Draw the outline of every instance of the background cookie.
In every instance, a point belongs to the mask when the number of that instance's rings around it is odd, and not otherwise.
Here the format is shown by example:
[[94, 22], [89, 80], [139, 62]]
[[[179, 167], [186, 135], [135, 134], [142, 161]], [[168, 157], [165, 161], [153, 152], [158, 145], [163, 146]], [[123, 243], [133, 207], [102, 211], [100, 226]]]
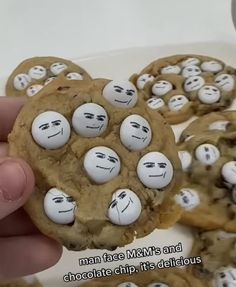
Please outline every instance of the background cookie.
[[147, 235], [157, 227], [164, 228], [171, 226], [179, 219], [182, 210], [175, 205], [173, 197], [181, 185], [182, 173], [174, 141], [174, 136], [170, 128], [160, 115], [147, 109], [132, 83], [128, 81], [119, 82], [99, 79], [89, 82], [64, 81], [56, 90], [49, 87], [46, 93], [40, 92], [37, 97], [33, 97], [22, 110], [17, 119], [13, 131], [9, 137], [10, 149], [10, 155], [23, 157], [32, 167], [36, 176], [36, 190], [25, 207], [32, 219], [41, 231], [59, 241], [69, 249], [80, 250], [87, 248], [95, 248], [114, 249], [118, 246], [123, 246], [133, 241], [135, 235], [138, 238]]
[[27, 96], [31, 97], [38, 93], [43, 87], [47, 85], [59, 76], [64, 77], [69, 80], [91, 80], [91, 76], [82, 68], [76, 64], [68, 60], [56, 57], [36, 57], [27, 59], [20, 63], [17, 67], [12, 73], [8, 79], [6, 86], [6, 96]]

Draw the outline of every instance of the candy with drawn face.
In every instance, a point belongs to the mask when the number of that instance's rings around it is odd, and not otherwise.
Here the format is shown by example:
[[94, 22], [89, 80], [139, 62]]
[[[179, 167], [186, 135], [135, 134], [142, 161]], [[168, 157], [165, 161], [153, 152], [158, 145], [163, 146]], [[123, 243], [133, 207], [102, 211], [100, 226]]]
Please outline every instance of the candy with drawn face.
[[150, 126], [147, 120], [141, 116], [136, 114], [129, 116], [125, 118], [121, 125], [120, 130], [120, 137], [122, 144], [128, 148], [130, 150], [135, 151], [143, 149], [148, 146], [151, 140], [152, 136], [152, 131]]
[[200, 161], [202, 164], [207, 165], [211, 165], [215, 163], [220, 157], [220, 153], [219, 149], [215, 146], [211, 144], [201, 144], [196, 148], [195, 153], [196, 159]]
[[70, 125], [66, 118], [61, 114], [57, 112], [53, 111], [47, 111], [38, 115], [34, 120], [32, 124], [31, 132], [34, 139], [37, 144], [46, 149], [55, 149], [60, 148], [65, 145], [68, 141], [70, 137]]
[[233, 76], [229, 74], [222, 74], [218, 75], [215, 79], [215, 84], [224, 91], [229, 92], [233, 90], [234, 88], [235, 81], [234, 80]]
[[175, 196], [175, 200], [177, 204], [178, 204], [186, 210], [189, 211], [193, 209], [199, 205], [200, 203], [200, 199], [198, 194], [195, 190], [188, 188], [182, 188], [179, 193]]
[[223, 177], [226, 182], [234, 185], [236, 184], [236, 161], [230, 161], [226, 163], [222, 166], [221, 173]]
[[202, 63], [201, 66], [201, 67], [203, 71], [208, 72], [216, 73], [222, 70], [223, 68], [222, 64], [214, 60], [210, 60], [212, 61], [207, 61]]
[[76, 203], [73, 198], [61, 190], [57, 188], [51, 188], [47, 193], [44, 198], [44, 210], [49, 219], [56, 223], [61, 224], [69, 224], [74, 222], [75, 217]]
[[205, 104], [211, 104], [216, 103], [220, 100], [221, 96], [220, 91], [217, 87], [209, 85], [204, 85], [198, 92], [198, 97], [201, 102]]
[[227, 126], [231, 123], [228, 121], [218, 121], [211, 123], [208, 128], [210, 130], [216, 130], [225, 131], [227, 130]]
[[149, 99], [148, 99], [146, 103], [147, 103], [148, 107], [152, 109], [158, 109], [164, 106], [165, 104], [166, 103], [162, 100], [164, 99], [153, 97]]
[[187, 93], [188, 92], [194, 91], [199, 89], [204, 85], [205, 81], [201, 76], [193, 76], [188, 78], [187, 78], [184, 83], [184, 89]]
[[140, 180], [146, 187], [156, 189], [160, 189], [166, 187], [171, 181], [173, 177], [173, 167], [171, 163], [167, 157], [163, 154], [159, 152], [150, 152], [146, 154], [139, 160], [137, 168], [137, 173]]
[[214, 278], [214, 282], [213, 286], [216, 287], [236, 287], [236, 268], [234, 268], [229, 266], [227, 267], [223, 267], [219, 269], [215, 272]]
[[58, 75], [66, 69], [69, 67], [66, 65], [66, 64], [58, 62], [55, 62], [57, 63], [53, 63], [50, 67], [50, 71], [55, 75]]
[[162, 68], [161, 70], [161, 74], [179, 74], [181, 70], [181, 68], [177, 65], [169, 65], [167, 66]]
[[100, 135], [106, 130], [108, 123], [108, 116], [104, 108], [101, 106], [97, 104], [93, 103], [87, 103], [78, 107], [74, 112], [72, 119], [72, 124], [77, 134], [78, 134], [85, 137], [96, 137]]
[[173, 87], [172, 83], [169, 82], [164, 80], [161, 80], [157, 82], [152, 86], [152, 91], [153, 95], [158, 96], [163, 96], [169, 92], [173, 89]]
[[178, 150], [178, 155], [181, 162], [182, 167], [183, 171], [188, 171], [189, 167], [190, 167], [192, 162], [192, 158], [191, 154], [187, 151], [183, 150], [179, 151]]
[[161, 282], [156, 282], [152, 283], [146, 286], [149, 287], [168, 287], [170, 286], [166, 284]]
[[83, 80], [83, 76], [80, 74], [76, 72], [71, 72], [67, 74], [66, 77], [68, 80]]
[[116, 286], [119, 287], [138, 287], [135, 283], [131, 282], [126, 282], [122, 283]]
[[31, 78], [26, 74], [21, 73], [21, 74], [16, 75], [13, 81], [13, 85], [15, 89], [21, 91], [25, 89], [29, 84], [31, 80]]
[[146, 83], [149, 82], [153, 81], [154, 80], [154, 76], [153, 76], [150, 74], [144, 74], [140, 76], [139, 76], [137, 80], [136, 84], [138, 88], [139, 89], [143, 89]]
[[120, 161], [119, 157], [115, 151], [111, 149], [104, 146], [98, 146], [89, 150], [86, 154], [84, 158], [84, 167], [88, 175], [94, 182], [102, 184], [111, 180], [119, 174], [120, 170]]
[[47, 79], [46, 80], [44, 83], [44, 85], [48, 85], [50, 83], [57, 78], [54, 76], [52, 77], [50, 77]]
[[103, 96], [108, 102], [114, 106], [121, 108], [131, 108], [135, 106], [138, 99], [138, 94], [135, 86], [130, 81], [126, 80], [122, 80], [120, 81], [112, 81], [107, 84], [103, 90]]
[[33, 67], [29, 70], [28, 74], [32, 79], [36, 79], [37, 80], [45, 78], [47, 73], [46, 68], [42, 66], [38, 65]]
[[27, 96], [31, 97], [32, 96], [33, 96], [39, 92], [43, 87], [43, 86], [39, 84], [35, 84], [35, 85], [30, 86], [26, 91]]
[[176, 96], [172, 96], [169, 100], [168, 102], [168, 106], [170, 110], [171, 111], [178, 111], [182, 109], [189, 101], [186, 96], [182, 95], [174, 95]]
[[139, 218], [142, 208], [140, 199], [138, 197], [132, 190], [128, 189], [120, 189], [113, 193], [111, 202], [110, 202], [108, 210], [108, 217], [111, 222], [118, 225], [128, 225], [133, 223]]
[[185, 67], [193, 65], [198, 65], [200, 62], [200, 60], [196, 58], [191, 57], [189, 58], [185, 59], [187, 60], [182, 61], [181, 65], [183, 66], [181, 67]]
[[187, 78], [192, 76], [196, 76], [202, 73], [201, 69], [198, 66], [194, 65], [189, 65], [185, 67], [182, 71], [182, 76]]

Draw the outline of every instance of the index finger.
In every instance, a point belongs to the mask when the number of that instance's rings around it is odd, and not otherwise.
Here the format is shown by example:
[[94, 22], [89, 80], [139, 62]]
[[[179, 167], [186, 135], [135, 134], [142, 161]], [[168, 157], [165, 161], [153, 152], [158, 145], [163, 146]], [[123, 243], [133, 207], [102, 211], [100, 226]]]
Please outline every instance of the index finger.
[[25, 103], [26, 102], [26, 98], [22, 97], [0, 97], [0, 141], [6, 141], [8, 135], [11, 131], [14, 124], [16, 118], [21, 109]]

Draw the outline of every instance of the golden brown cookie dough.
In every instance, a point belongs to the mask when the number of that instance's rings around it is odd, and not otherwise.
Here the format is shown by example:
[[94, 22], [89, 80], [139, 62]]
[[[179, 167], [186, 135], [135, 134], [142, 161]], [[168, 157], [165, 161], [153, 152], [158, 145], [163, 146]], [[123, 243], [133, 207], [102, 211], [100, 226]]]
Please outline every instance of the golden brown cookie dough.
[[62, 58], [54, 57], [36, 57], [27, 59], [20, 63], [17, 67], [12, 73], [8, 79], [6, 86], [6, 96], [28, 96], [30, 97], [35, 95], [44, 87], [53, 81], [57, 76], [64, 77], [69, 80], [91, 80], [91, 76], [82, 68], [76, 64], [71, 61]]
[[[179, 218], [182, 211], [180, 207], [175, 204], [174, 195], [179, 189], [182, 179], [182, 175], [180, 163], [175, 145], [173, 132], [164, 119], [157, 112], [147, 109], [142, 98], [138, 96], [132, 88], [127, 88], [124, 83], [114, 83], [108, 80], [98, 79], [90, 82], [80, 81], [79, 82], [62, 80], [59, 87], [53, 86], [48, 87], [47, 92], [40, 92], [36, 97], [32, 97], [23, 108], [18, 117], [12, 132], [9, 137], [10, 155], [22, 157], [30, 164], [36, 176], [36, 191], [24, 207], [39, 229], [47, 235], [56, 239], [69, 249], [76, 250], [82, 250], [88, 248], [114, 249], [119, 246], [123, 246], [131, 242], [136, 238], [144, 237], [156, 228], [166, 228], [173, 225]], [[95, 137], [87, 137], [75, 132], [75, 128], [79, 130], [82, 125], [84, 118], [72, 124], [73, 113], [77, 108], [86, 103], [95, 103], [104, 108], [108, 116], [108, 125], [100, 135]], [[129, 116], [134, 114], [144, 117], [149, 124], [152, 134], [151, 141], [145, 148], [138, 150], [131, 150], [125, 146], [125, 140], [131, 140], [135, 129], [142, 128], [142, 132], [147, 132], [147, 126], [133, 122], [126, 132], [122, 143], [120, 137], [121, 122]], [[50, 208], [46, 215], [44, 208], [45, 196], [52, 187], [64, 191], [64, 195], [55, 195], [55, 205], [67, 200], [71, 209], [59, 210], [58, 213], [69, 212], [73, 209], [75, 217], [69, 224], [59, 224], [49, 218]], [[97, 177], [102, 169], [108, 169], [99, 163], [97, 157], [104, 158], [106, 154], [97, 153], [96, 157], [89, 162], [88, 151], [97, 146], [105, 146], [116, 152], [115, 156], [109, 158], [109, 165], [115, 165], [109, 171], [119, 171], [117, 161], [119, 156], [121, 169], [116, 176], [100, 184]], [[50, 120], [45, 119], [39, 126], [35, 124], [36, 130], [45, 139], [47, 144], [59, 144], [66, 136], [70, 129], [69, 139], [57, 148], [53, 149], [45, 149], [36, 142], [37, 137], [31, 133], [32, 124], [37, 116], [47, 111], [55, 111], [64, 116]], [[53, 124], [60, 128], [58, 140], [53, 142], [48, 140], [43, 132]], [[161, 160], [150, 157], [145, 161], [142, 157], [151, 152], [163, 153]], [[122, 209], [118, 208], [118, 201], [125, 197], [131, 199]], [[134, 216], [139, 208], [141, 213], [133, 223], [127, 224], [127, 220]], [[113, 193], [119, 189], [129, 189], [134, 192], [132, 196], [128, 193]], [[86, 117], [90, 118], [97, 117], [100, 121], [102, 117], [88, 111], [87, 110]], [[133, 206], [135, 201], [134, 209], [131, 208], [131, 213], [123, 217], [122, 212], [129, 211], [128, 205]], [[117, 90], [111, 96], [108, 87]], [[58, 135], [56, 127], [55, 132], [51, 132], [50, 137]], [[150, 180], [155, 182], [155, 188], [149, 185]], [[63, 133], [58, 118], [63, 122]], [[139, 178], [137, 174], [137, 168], [139, 162]], [[127, 108], [127, 104], [134, 107]], [[65, 117], [69, 124], [65, 124]], [[54, 196], [54, 190], [50, 194]], [[129, 98], [128, 102], [123, 99]], [[138, 100], [136, 105], [134, 99]], [[155, 174], [150, 174], [151, 170]]]
[[105, 278], [92, 280], [85, 283], [80, 286], [87, 287], [101, 287], [105, 286], [110, 287], [158, 287], [156, 286], [163, 287], [186, 287], [190, 286], [199, 287], [207, 286], [205, 282], [203, 282], [184, 270], [176, 268], [170, 268], [166, 269], [158, 269], [160, 270], [141, 272], [131, 276], [127, 275], [112, 276]]
[[25, 277], [24, 277], [17, 279], [2, 281], [0, 281], [0, 287], [42, 287], [41, 283], [38, 281], [36, 277], [31, 276], [27, 276]]

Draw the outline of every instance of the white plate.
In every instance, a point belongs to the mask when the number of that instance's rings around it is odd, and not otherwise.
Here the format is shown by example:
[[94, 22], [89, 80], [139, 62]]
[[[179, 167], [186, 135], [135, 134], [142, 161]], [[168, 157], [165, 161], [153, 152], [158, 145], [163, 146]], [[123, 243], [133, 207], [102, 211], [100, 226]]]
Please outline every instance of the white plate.
[[[152, 61], [160, 57], [176, 54], [192, 53], [209, 55], [218, 58], [231, 65], [236, 67], [236, 48], [233, 44], [227, 43], [218, 43], [192, 43], [183, 45], [137, 48], [117, 51], [113, 51], [82, 58], [74, 59], [74, 61], [82, 66], [94, 77], [114, 79], [115, 78], [129, 78], [134, 73], [138, 72], [144, 67]], [[183, 226], [177, 225], [167, 230], [159, 230], [142, 239], [137, 240], [124, 248], [120, 248], [111, 253], [125, 252], [125, 250], [141, 247], [147, 247], [151, 246], [162, 247], [166, 245], [175, 245], [181, 242], [183, 246], [183, 251], [179, 253], [173, 254], [142, 258], [134, 260], [130, 260], [85, 266], [79, 266], [79, 258], [95, 256], [101, 256], [107, 250], [88, 250], [80, 252], [71, 252], [64, 250], [63, 256], [57, 265], [45, 271], [37, 274], [39, 278], [46, 287], [78, 286], [81, 282], [65, 283], [62, 279], [64, 274], [69, 272], [76, 273], [80, 273], [94, 269], [109, 268], [113, 268], [117, 266], [126, 264], [138, 266], [139, 262], [146, 261], [156, 262], [162, 258], [166, 259], [172, 257], [188, 256], [191, 249], [193, 239], [191, 230]], [[186, 123], [173, 127], [177, 136], [187, 124]], [[1, 81], [0, 91], [4, 89], [4, 81]]]

